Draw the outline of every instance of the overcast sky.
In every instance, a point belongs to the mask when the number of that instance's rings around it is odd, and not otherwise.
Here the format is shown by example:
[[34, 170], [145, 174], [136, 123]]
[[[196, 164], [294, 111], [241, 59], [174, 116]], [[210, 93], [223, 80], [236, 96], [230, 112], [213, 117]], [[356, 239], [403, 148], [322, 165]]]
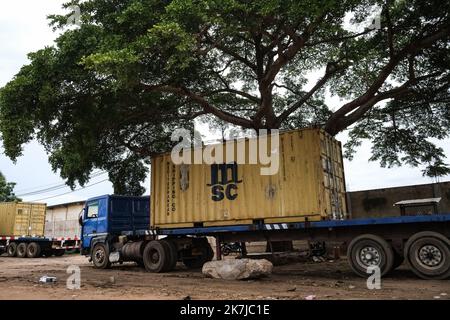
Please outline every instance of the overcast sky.
[[[65, 1], [57, 0], [17, 0], [13, 1], [3, 1], [0, 13], [0, 87], [4, 86], [19, 70], [22, 65], [28, 63], [27, 54], [52, 44], [56, 36], [48, 25], [46, 15], [53, 13], [62, 13], [61, 5]], [[368, 161], [370, 154], [370, 143], [365, 143], [359, 150], [352, 162], [345, 161], [345, 166], [347, 189], [351, 191], [405, 185], [429, 183], [434, 180], [422, 176], [420, 168], [414, 168], [406, 167], [389, 169], [381, 168], [379, 163]], [[0, 170], [9, 180], [17, 183], [15, 190], [18, 195], [46, 188], [60, 185], [64, 183], [57, 173], [52, 172], [47, 155], [42, 147], [36, 142], [31, 142], [24, 147], [24, 155], [14, 164], [3, 154], [3, 150], [0, 146]], [[103, 194], [111, 194], [113, 190], [109, 181], [102, 181], [108, 178], [106, 173], [93, 178], [86, 189], [61, 195], [71, 191], [67, 186], [50, 192], [26, 196], [22, 198], [27, 201], [40, 200], [49, 204], [54, 204], [80, 200]], [[450, 141], [446, 140], [437, 144], [445, 149], [446, 156], [450, 155]], [[346, 132], [336, 137], [344, 143], [346, 139]], [[146, 180], [147, 195], [149, 191], [149, 179]], [[450, 180], [450, 176], [441, 180], [443, 181]], [[332, 102], [340, 102], [334, 98]]]

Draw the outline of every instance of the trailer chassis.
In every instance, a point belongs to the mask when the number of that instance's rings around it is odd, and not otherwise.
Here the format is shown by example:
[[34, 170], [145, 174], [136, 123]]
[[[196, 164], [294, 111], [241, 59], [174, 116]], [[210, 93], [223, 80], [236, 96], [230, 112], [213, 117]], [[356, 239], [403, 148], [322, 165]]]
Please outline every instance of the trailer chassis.
[[[96, 267], [109, 267], [112, 262], [135, 261], [151, 272], [162, 272], [172, 270], [175, 266], [177, 261], [181, 261], [189, 267], [199, 267], [214, 256], [206, 237], [216, 237], [216, 259], [222, 259], [221, 243], [266, 241], [270, 242], [281, 241], [302, 240], [328, 242], [340, 242], [347, 250], [347, 256], [350, 266], [356, 274], [365, 277], [370, 266], [378, 266], [383, 276], [396, 268], [405, 260], [415, 274], [424, 279], [445, 279], [450, 277], [450, 214], [422, 216], [410, 216], [329, 221], [282, 223], [264, 223], [264, 221], [256, 221], [252, 224], [228, 226], [161, 229], [125, 231], [119, 236], [104, 237], [85, 254], [90, 255]], [[97, 257], [112, 257], [107, 263], [99, 263]]]
[[9, 257], [30, 258], [36, 258], [42, 256], [48, 257], [53, 255], [60, 256], [67, 252], [74, 252], [80, 249], [80, 240], [78, 237], [70, 238], [51, 238], [27, 236], [0, 236], [0, 255], [6, 252]]

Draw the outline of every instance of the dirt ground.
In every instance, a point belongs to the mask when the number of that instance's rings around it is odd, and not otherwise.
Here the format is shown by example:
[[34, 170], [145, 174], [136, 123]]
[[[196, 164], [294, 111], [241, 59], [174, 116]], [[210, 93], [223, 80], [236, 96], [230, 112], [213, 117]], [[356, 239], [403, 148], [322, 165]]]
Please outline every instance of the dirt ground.
[[[419, 279], [403, 265], [390, 275], [382, 280], [382, 290], [369, 290], [366, 286], [366, 280], [353, 275], [344, 258], [335, 261], [294, 263], [275, 267], [272, 276], [263, 279], [246, 281], [230, 281], [206, 278], [202, 275], [201, 270], [188, 270], [180, 263], [176, 270], [166, 274], [154, 274], [146, 272], [132, 263], [114, 266], [109, 270], [95, 270], [83, 255], [67, 255], [60, 257], [29, 259], [12, 258], [4, 256], [0, 256], [0, 299], [116, 299], [185, 299], [188, 295], [190, 299], [303, 299], [313, 294], [315, 299], [433, 299], [450, 300], [450, 280], [442, 281], [427, 281]], [[81, 289], [67, 290], [66, 283], [68, 277], [67, 268], [72, 265], [79, 266], [81, 271]], [[39, 284], [39, 278], [44, 275], [57, 277], [57, 283]]]

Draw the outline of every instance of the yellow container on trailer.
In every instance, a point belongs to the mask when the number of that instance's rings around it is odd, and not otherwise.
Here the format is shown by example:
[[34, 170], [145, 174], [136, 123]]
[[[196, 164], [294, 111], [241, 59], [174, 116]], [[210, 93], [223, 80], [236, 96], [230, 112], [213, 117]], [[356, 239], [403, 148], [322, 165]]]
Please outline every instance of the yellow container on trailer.
[[[287, 223], [297, 221], [316, 221], [330, 219], [344, 219], [347, 214], [344, 173], [342, 156], [341, 143], [321, 129], [303, 129], [279, 133], [277, 153], [279, 161], [278, 171], [272, 175], [261, 175], [261, 168], [268, 168], [267, 164], [262, 164], [259, 158], [257, 164], [250, 164], [237, 161], [208, 164], [174, 164], [170, 152], [152, 158], [151, 191], [151, 227], [156, 228], [176, 228], [200, 226], [215, 226], [249, 224], [259, 221], [266, 223]], [[250, 158], [249, 151], [252, 138], [239, 140], [245, 148], [246, 161]], [[225, 159], [227, 152], [226, 143], [214, 146], [222, 151]], [[238, 144], [234, 144], [234, 155], [238, 154]], [[190, 150], [204, 151], [208, 146]], [[268, 148], [274, 154], [271, 143]]]
[[40, 237], [44, 236], [46, 205], [47, 204], [38, 203], [16, 202], [4, 202], [0, 204], [0, 235], [5, 236], [33, 236]]

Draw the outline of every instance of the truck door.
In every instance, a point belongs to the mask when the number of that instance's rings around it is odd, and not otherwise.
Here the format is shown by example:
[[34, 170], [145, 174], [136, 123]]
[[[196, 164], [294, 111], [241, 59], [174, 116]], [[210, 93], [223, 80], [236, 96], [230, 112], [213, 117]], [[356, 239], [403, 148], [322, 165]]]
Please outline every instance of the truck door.
[[86, 206], [84, 210], [84, 216], [82, 230], [82, 248], [89, 248], [91, 243], [91, 239], [96, 236], [98, 232], [97, 228], [98, 228], [99, 203], [99, 200], [87, 202]]

